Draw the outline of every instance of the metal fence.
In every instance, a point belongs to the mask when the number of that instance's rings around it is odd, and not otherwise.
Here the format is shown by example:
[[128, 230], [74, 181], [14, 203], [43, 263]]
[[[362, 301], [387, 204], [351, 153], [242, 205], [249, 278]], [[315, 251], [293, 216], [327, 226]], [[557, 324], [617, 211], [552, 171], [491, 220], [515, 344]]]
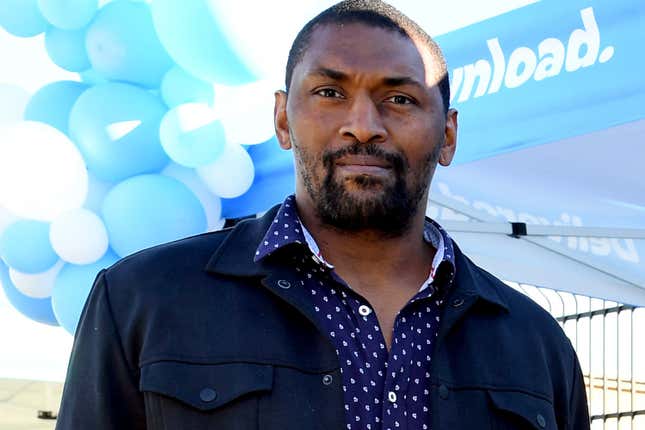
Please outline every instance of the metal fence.
[[552, 314], [561, 325], [577, 351], [584, 376], [592, 423], [592, 430], [645, 430], [645, 336], [645, 308], [639, 308], [614, 302], [511, 282], [507, 283], [530, 297]]

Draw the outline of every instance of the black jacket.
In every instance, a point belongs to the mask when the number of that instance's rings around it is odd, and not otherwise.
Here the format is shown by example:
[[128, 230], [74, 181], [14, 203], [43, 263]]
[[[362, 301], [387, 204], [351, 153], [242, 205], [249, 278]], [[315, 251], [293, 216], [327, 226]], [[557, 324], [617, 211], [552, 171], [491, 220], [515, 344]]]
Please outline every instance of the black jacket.
[[[275, 214], [275, 208], [260, 219], [244, 221], [232, 229], [202, 235], [151, 248], [124, 259], [98, 275], [77, 330], [57, 426], [59, 430], [147, 429], [288, 430], [345, 428], [340, 369], [335, 350], [316, 323], [307, 295], [300, 290], [296, 272], [281, 262], [279, 254], [259, 264], [253, 263], [254, 252]], [[584, 383], [573, 348], [555, 320], [545, 311], [480, 268], [456, 249], [456, 281], [447, 299], [433, 356], [431, 399], [432, 429], [589, 429]]]

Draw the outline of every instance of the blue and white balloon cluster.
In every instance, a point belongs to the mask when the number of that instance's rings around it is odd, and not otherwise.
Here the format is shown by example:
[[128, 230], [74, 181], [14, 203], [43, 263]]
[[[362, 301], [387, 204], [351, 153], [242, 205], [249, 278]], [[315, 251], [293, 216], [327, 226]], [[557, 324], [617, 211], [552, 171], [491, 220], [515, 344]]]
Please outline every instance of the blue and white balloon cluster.
[[10, 85], [0, 85], [0, 281], [10, 302], [25, 315], [40, 322], [62, 326], [73, 334], [96, 272], [123, 257], [150, 246], [222, 227], [223, 219], [262, 212], [293, 190], [293, 167], [290, 154], [280, 150], [274, 137], [272, 117], [273, 89], [258, 59], [244, 60], [237, 45], [231, 42], [230, 24], [221, 25], [221, 6], [214, 0], [101, 1], [97, 0], [3, 0], [0, 6], [0, 25], [14, 36], [29, 37], [44, 33], [45, 46], [50, 59], [62, 68], [79, 74], [79, 81], [59, 81], [48, 84], [32, 95]]

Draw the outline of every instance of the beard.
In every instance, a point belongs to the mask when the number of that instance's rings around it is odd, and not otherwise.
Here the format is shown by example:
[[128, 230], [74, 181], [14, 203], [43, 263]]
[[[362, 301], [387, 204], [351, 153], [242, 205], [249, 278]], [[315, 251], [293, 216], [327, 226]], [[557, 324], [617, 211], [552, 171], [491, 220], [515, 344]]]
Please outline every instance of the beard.
[[[322, 223], [339, 230], [348, 232], [371, 231], [377, 232], [387, 237], [398, 237], [409, 228], [429, 187], [430, 177], [435, 168], [441, 147], [440, 141], [427, 156], [418, 175], [413, 175], [413, 179], [409, 181], [405, 177], [411, 165], [403, 154], [384, 151], [380, 145], [371, 143], [365, 144], [357, 142], [338, 151], [325, 151], [320, 159], [313, 157], [294, 140], [292, 134], [292, 141], [296, 150], [296, 161], [304, 186], [312, 201], [317, 215]], [[346, 155], [366, 155], [379, 158], [389, 164], [394, 179], [389, 181], [380, 177], [367, 175], [358, 175], [340, 179], [336, 174], [336, 161]], [[324, 169], [324, 176], [316, 175], [316, 166], [321, 163]], [[353, 188], [358, 191], [351, 191], [348, 187], [350, 181]]]

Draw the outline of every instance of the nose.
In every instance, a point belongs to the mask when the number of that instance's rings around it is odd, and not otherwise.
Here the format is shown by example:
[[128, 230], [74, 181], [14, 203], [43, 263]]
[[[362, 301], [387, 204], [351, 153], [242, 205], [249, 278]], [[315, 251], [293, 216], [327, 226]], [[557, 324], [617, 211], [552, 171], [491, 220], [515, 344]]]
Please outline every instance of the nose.
[[338, 130], [343, 138], [362, 143], [378, 143], [386, 140], [387, 136], [387, 131], [384, 125], [382, 117], [378, 107], [368, 95], [359, 95], [352, 102], [343, 126]]

